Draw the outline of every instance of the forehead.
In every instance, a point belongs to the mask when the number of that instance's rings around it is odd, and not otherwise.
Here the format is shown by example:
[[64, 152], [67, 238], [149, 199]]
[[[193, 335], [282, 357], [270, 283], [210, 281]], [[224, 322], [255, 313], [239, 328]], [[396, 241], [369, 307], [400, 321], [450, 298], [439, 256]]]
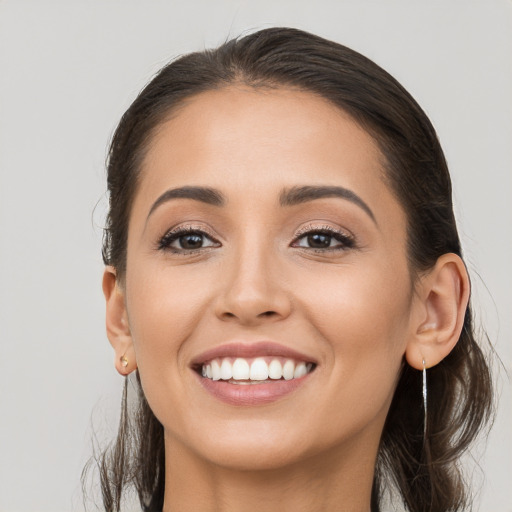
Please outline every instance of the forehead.
[[[366, 146], [366, 153], [371, 152], [373, 157], [380, 158], [381, 154], [373, 138], [344, 111], [323, 97], [310, 92], [295, 89], [277, 88], [255, 88], [244, 86], [230, 86], [197, 94], [181, 103], [167, 121], [158, 126], [153, 135], [149, 149], [153, 154], [164, 146], [166, 151], [171, 149], [177, 154], [186, 141], [186, 149], [194, 147], [202, 151], [216, 148], [220, 145], [230, 144], [233, 150], [237, 144], [247, 145], [250, 140], [258, 141], [267, 148], [283, 148], [294, 143], [310, 142], [328, 148], [335, 142], [335, 146], [360, 144]], [[254, 153], [258, 149], [255, 144], [253, 148]]]
[[191, 185], [207, 186], [223, 189], [227, 196], [244, 194], [244, 200], [252, 198], [257, 199], [281, 189], [298, 185], [331, 185], [349, 188], [365, 198], [366, 202], [383, 203], [382, 198], [396, 203], [383, 179], [384, 171], [383, 158], [375, 140], [345, 112], [318, 95], [300, 90], [240, 87], [230, 86], [199, 94], [189, 99], [156, 129], [142, 165], [140, 184], [136, 202], [150, 202], [168, 188]]

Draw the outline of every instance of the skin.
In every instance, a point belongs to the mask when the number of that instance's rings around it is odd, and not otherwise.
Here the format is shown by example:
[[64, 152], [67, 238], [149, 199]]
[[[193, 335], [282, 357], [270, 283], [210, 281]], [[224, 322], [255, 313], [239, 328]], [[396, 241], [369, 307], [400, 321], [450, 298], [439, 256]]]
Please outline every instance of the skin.
[[[190, 98], [155, 134], [145, 159], [129, 222], [126, 275], [118, 279], [114, 268], [106, 268], [103, 285], [107, 303], [107, 332], [116, 352], [116, 368], [125, 375], [138, 367], [147, 401], [165, 429], [166, 487], [164, 511], [338, 510], [367, 512], [379, 440], [404, 358], [417, 369], [438, 363], [457, 342], [469, 289], [464, 267], [456, 255], [444, 255], [432, 271], [414, 280], [406, 256], [406, 214], [384, 181], [382, 157], [374, 140], [346, 114], [312, 93], [283, 89], [257, 89], [232, 86]], [[190, 366], [192, 359], [205, 351], [234, 340], [271, 340], [313, 357], [318, 366], [303, 385], [285, 397], [266, 405], [240, 406], [225, 404], [204, 390]], [[353, 192], [370, 208], [374, 218], [357, 203], [338, 197], [327, 197], [292, 206], [279, 205], [281, 190], [304, 185], [341, 186]], [[204, 248], [181, 254], [158, 246], [163, 236], [178, 225], [205, 231]], [[206, 186], [219, 190], [227, 200], [222, 207], [180, 197], [151, 207], [166, 190], [186, 186]], [[307, 235], [297, 236], [303, 227], [314, 232], [329, 227], [353, 240], [346, 246], [331, 238], [331, 249], [320, 251], [308, 245]], [[126, 368], [118, 363], [123, 354], [129, 361]]]

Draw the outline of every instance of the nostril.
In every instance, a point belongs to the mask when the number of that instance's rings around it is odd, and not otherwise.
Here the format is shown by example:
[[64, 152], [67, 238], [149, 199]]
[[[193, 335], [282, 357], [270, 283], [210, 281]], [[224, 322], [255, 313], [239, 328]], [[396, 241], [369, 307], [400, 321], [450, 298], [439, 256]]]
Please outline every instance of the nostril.
[[276, 314], [276, 312], [272, 311], [267, 311], [262, 313], [258, 316], [266, 316], [264, 317], [272, 316]]

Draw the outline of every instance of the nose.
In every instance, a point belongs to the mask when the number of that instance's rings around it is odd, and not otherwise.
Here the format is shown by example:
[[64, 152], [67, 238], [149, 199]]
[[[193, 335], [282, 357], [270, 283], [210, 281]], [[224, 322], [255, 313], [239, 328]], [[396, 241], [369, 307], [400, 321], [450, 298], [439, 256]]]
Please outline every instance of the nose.
[[216, 304], [216, 315], [223, 321], [237, 322], [248, 326], [282, 320], [290, 315], [292, 307], [291, 300], [285, 285], [286, 281], [282, 267], [283, 262], [279, 262], [277, 255], [262, 249], [255, 249], [255, 244], [248, 244], [247, 249], [238, 251], [226, 264], [227, 270], [224, 274], [220, 292]]

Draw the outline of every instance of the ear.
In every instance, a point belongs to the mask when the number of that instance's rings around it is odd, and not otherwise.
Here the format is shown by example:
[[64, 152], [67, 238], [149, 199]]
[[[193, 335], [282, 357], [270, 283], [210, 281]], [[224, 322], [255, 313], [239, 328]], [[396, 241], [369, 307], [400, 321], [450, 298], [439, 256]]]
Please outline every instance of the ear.
[[470, 293], [470, 284], [466, 268], [461, 258], [455, 254], [449, 252], [439, 258], [435, 266], [427, 275], [422, 277], [416, 289], [416, 303], [414, 304], [412, 334], [407, 345], [405, 355], [408, 364], [414, 368], [422, 370], [424, 366], [428, 368], [434, 366], [444, 359], [451, 351], [459, 339], [463, 324]]
[[137, 368], [135, 355], [125, 302], [124, 290], [122, 288], [117, 277], [115, 268], [111, 266], [106, 266], [103, 276], [102, 287], [106, 302], [106, 326], [107, 336], [115, 352], [115, 358], [114, 362], [117, 370], [121, 375], [127, 375]]

